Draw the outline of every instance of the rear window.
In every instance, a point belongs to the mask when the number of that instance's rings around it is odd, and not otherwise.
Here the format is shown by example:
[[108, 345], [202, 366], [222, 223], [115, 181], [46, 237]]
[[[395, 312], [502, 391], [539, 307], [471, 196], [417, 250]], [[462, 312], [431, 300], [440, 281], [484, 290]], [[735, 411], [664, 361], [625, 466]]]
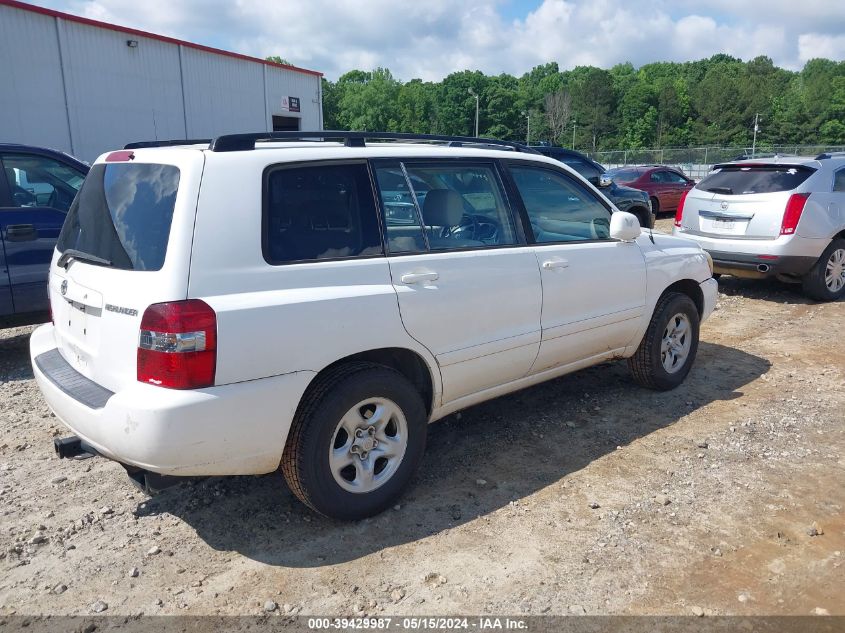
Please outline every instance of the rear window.
[[635, 169], [625, 168], [618, 169], [613, 169], [608, 171], [608, 175], [613, 179], [620, 182], [630, 182], [636, 180], [640, 177], [640, 171]]
[[383, 254], [374, 195], [367, 167], [364, 163], [309, 166], [273, 167], [265, 175], [265, 203], [263, 251], [266, 262], [273, 264], [359, 257], [377, 256]]
[[61, 253], [70, 248], [110, 261], [113, 267], [125, 270], [150, 271], [160, 270], [164, 262], [180, 176], [179, 168], [171, 165], [132, 163], [95, 164], [91, 169], [79, 193], [70, 208], [58, 240], [57, 248]]
[[725, 195], [734, 195], [768, 193], [780, 192], [793, 190], [806, 181], [815, 170], [806, 166], [798, 165], [745, 166], [738, 165], [722, 167], [702, 180], [696, 188], [700, 190]]

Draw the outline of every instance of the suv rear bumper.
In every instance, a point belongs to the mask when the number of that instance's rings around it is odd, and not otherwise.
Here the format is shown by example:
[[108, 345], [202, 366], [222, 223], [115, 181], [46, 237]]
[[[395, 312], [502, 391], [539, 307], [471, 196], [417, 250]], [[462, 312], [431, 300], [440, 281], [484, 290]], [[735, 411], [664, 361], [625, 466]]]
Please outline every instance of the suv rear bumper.
[[[90, 382], [67, 364], [57, 367], [52, 323], [34, 330], [30, 344], [30, 352], [36, 381], [49, 407], [66, 426], [100, 454], [121, 463], [166, 475], [193, 476], [260, 474], [271, 472], [278, 468], [287, 434], [298, 403], [314, 372], [301, 372], [198, 390], [173, 390], [135, 382], [106, 398], [98, 409], [91, 406], [90, 389], [74, 394], [73, 380], [68, 380], [68, 371], [77, 373], [76, 382], [90, 388]], [[43, 354], [53, 362], [49, 367], [35, 359]], [[63, 374], [62, 378], [44, 373], [57, 371]]]
[[730, 274], [738, 277], [757, 278], [765, 278], [780, 275], [799, 277], [803, 276], [810, 270], [817, 260], [816, 258], [801, 256], [764, 257], [753, 255], [715, 251], [708, 251], [713, 259], [715, 274]]
[[715, 273], [751, 278], [764, 278], [779, 275], [799, 277], [807, 273], [813, 266], [829, 243], [829, 239], [806, 238], [795, 235], [779, 237], [775, 239], [732, 239], [701, 235], [682, 229], [674, 228], [673, 235], [696, 241], [713, 259]]

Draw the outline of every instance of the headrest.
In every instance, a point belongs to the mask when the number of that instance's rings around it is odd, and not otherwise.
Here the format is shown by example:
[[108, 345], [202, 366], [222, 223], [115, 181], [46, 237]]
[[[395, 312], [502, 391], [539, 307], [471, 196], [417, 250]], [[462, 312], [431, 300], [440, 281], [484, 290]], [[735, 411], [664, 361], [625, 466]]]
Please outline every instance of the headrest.
[[425, 195], [423, 214], [425, 224], [429, 226], [446, 226], [450, 227], [459, 225], [463, 216], [463, 197], [457, 192], [450, 189], [432, 189]]

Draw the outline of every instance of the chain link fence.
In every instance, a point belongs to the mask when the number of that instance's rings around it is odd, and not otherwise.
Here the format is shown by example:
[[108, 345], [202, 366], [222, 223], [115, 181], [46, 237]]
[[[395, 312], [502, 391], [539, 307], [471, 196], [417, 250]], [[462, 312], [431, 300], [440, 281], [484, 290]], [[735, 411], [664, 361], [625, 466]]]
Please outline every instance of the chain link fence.
[[[715, 164], [752, 156], [752, 147], [740, 147], [704, 147], [601, 151], [588, 153], [590, 157], [610, 169], [627, 165], [670, 165], [681, 169], [690, 177], [697, 180], [707, 175]], [[758, 146], [754, 153], [755, 157], [766, 158], [775, 154], [801, 156], [815, 156], [822, 152], [845, 151], [845, 146], [805, 145]]]

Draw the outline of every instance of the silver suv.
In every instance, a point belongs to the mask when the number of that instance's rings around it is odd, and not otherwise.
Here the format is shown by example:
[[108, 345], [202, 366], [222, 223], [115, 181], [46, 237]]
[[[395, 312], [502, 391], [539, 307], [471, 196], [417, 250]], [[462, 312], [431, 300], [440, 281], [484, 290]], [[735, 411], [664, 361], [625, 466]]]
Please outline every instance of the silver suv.
[[718, 165], [682, 199], [676, 214], [674, 234], [696, 240], [713, 258], [715, 273], [754, 278], [776, 277], [785, 282], [802, 283], [805, 295], [817, 300], [832, 301], [845, 296], [845, 153], [819, 154], [815, 157], [781, 157], [742, 161]]

